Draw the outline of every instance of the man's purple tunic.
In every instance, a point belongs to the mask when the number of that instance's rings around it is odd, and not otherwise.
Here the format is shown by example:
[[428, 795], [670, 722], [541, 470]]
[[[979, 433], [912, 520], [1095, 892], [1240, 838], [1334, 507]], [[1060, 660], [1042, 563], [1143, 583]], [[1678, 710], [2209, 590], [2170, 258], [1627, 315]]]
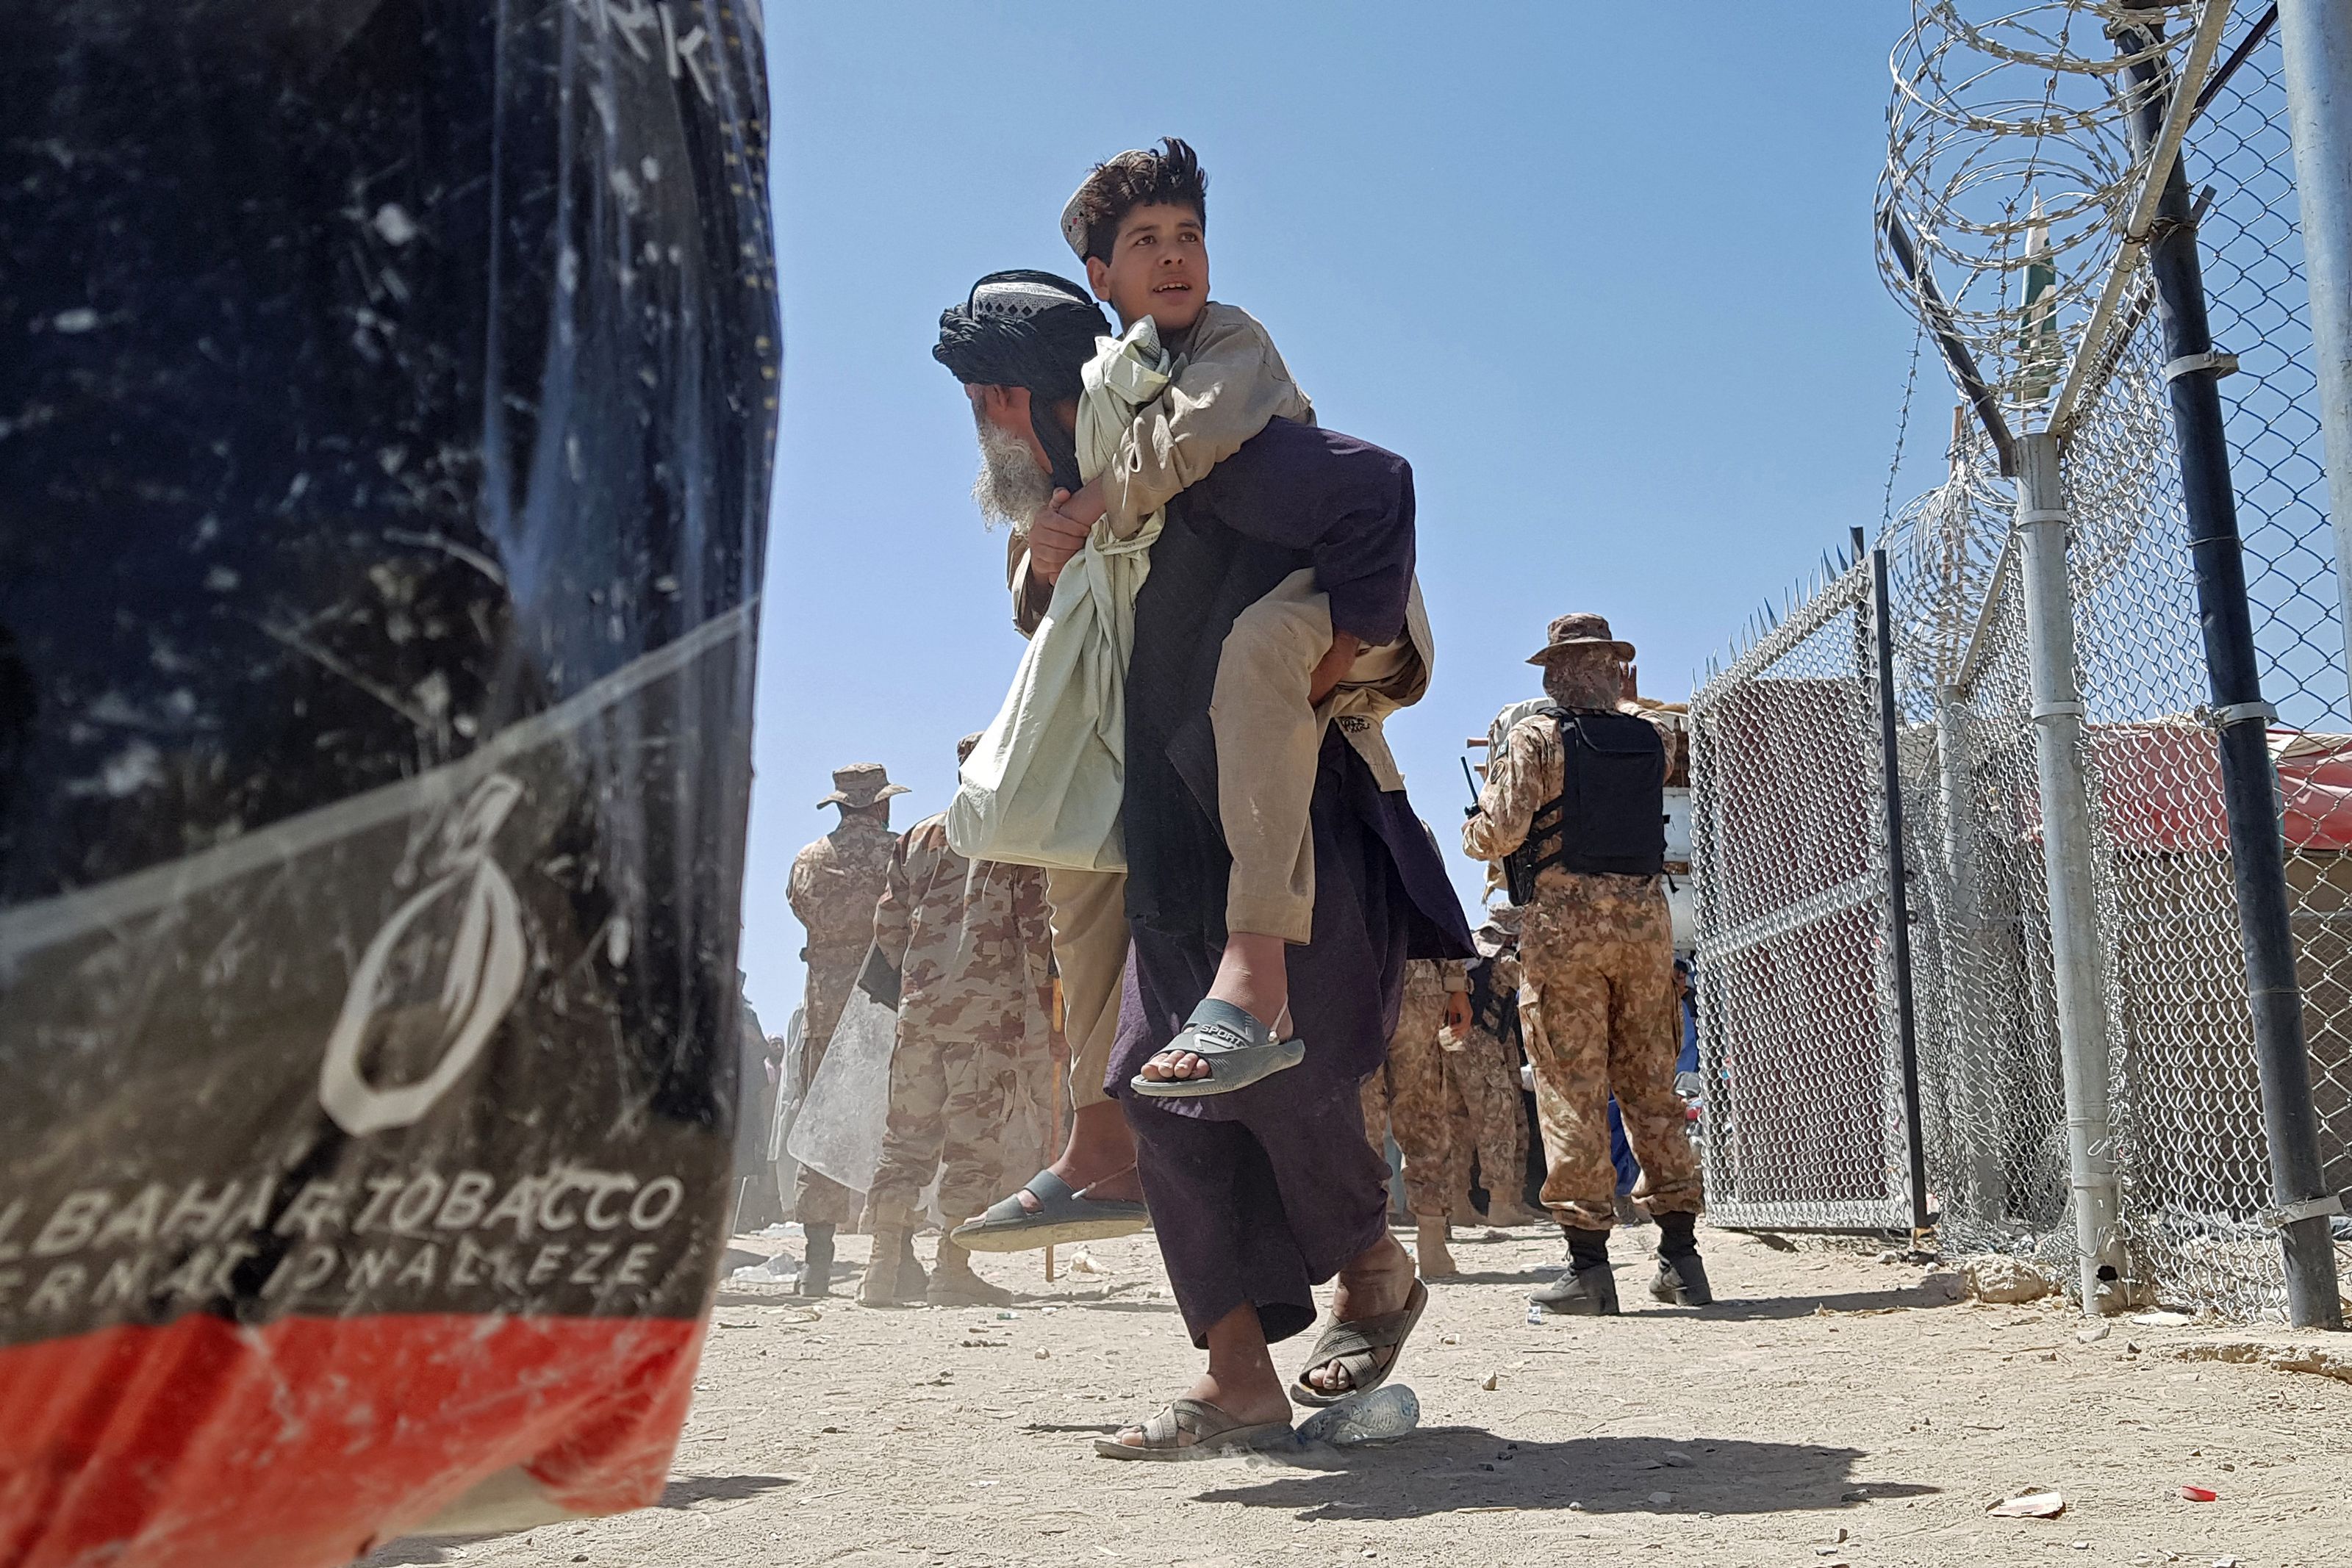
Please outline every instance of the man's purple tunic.
[[1178, 1301], [1194, 1341], [1238, 1304], [1255, 1304], [1269, 1342], [1298, 1333], [1315, 1321], [1311, 1290], [1385, 1234], [1387, 1169], [1366, 1145], [1359, 1085], [1382, 1061], [1401, 1002], [1404, 960], [1471, 956], [1467, 926], [1438, 853], [1403, 791], [1381, 791], [1366, 762], [1335, 729], [1323, 740], [1311, 815], [1317, 878], [1312, 941], [1286, 951], [1292, 1016], [1307, 1051], [1303, 1064], [1239, 1092], [1189, 1100], [1135, 1097], [1128, 1080], [1171, 1040], [1209, 988], [1223, 943], [1227, 856], [1218, 828], [1208, 704], [1222, 643], [1236, 615], [1297, 569], [1314, 567], [1336, 626], [1377, 645], [1401, 635], [1415, 556], [1412, 472], [1402, 458], [1348, 436], [1278, 419], [1172, 503], [1139, 601], [1129, 678], [1126, 830], [1134, 943], [1106, 1088], [1122, 1102], [1138, 1140], [1139, 1168]]

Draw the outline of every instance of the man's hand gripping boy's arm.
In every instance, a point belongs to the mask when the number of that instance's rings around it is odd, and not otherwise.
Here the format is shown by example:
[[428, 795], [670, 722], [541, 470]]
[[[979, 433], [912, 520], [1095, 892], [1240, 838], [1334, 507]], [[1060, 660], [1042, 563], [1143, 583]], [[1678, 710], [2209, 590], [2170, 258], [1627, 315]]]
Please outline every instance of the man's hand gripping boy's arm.
[[1028, 527], [1011, 539], [1008, 551], [1007, 585], [1013, 596], [1014, 626], [1025, 637], [1033, 635], [1051, 605], [1054, 586], [1061, 571], [1085, 544], [1088, 528], [1055, 513], [1055, 505], [1066, 502], [1069, 493], [1056, 489], [1053, 500], [1033, 516]]

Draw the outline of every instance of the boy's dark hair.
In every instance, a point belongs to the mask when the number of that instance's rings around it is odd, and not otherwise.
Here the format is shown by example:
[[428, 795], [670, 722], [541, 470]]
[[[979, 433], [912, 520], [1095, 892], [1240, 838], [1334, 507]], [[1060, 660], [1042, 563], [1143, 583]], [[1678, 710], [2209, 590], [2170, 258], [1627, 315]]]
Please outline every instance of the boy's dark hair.
[[1130, 150], [1096, 166], [1082, 183], [1071, 204], [1073, 225], [1084, 234], [1078, 247], [1083, 257], [1108, 261], [1120, 222], [1137, 206], [1158, 204], [1190, 206], [1205, 226], [1205, 175], [1192, 149], [1180, 138], [1165, 137], [1158, 150]]

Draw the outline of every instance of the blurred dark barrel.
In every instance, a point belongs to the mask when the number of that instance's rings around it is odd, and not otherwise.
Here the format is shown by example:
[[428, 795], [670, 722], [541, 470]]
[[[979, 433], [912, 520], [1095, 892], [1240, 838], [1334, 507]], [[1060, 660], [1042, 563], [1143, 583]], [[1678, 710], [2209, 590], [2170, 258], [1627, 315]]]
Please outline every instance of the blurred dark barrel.
[[757, 619], [780, 367], [760, 13], [742, 0], [84, 0], [13, 9], [0, 69], [0, 1563], [338, 1563], [502, 1471], [583, 1512], [651, 1501], [674, 1443], [725, 1238], [736, 1068], [736, 957]]

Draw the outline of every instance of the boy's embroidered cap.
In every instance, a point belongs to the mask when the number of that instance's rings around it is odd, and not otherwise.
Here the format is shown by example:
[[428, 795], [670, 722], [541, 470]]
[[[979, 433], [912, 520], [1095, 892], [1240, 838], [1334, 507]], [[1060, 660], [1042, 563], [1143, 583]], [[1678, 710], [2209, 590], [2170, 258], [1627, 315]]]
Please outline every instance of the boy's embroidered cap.
[[1060, 221], [1062, 234], [1072, 251], [1083, 262], [1086, 258], [1087, 235], [1081, 203], [1085, 188], [1083, 183], [1069, 199], [1062, 212]]

